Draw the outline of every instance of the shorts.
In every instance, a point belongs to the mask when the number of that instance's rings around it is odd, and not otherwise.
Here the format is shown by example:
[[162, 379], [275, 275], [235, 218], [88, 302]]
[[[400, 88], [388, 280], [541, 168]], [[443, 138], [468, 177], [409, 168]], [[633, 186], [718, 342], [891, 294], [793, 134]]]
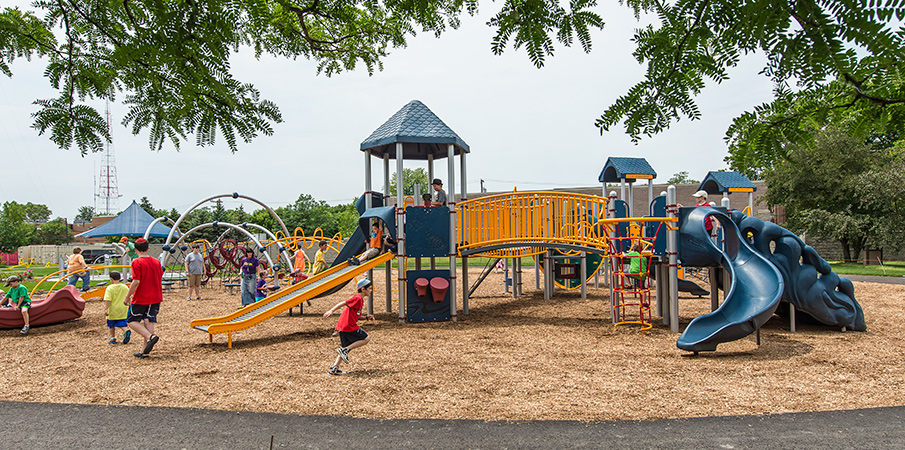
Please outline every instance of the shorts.
[[159, 312], [160, 303], [155, 303], [157, 304], [145, 305], [132, 304], [129, 310], [129, 313], [127, 318], [127, 322], [140, 322], [144, 320], [147, 320], [152, 323], [157, 323], [157, 316]]
[[367, 338], [369, 336], [360, 328], [356, 330], [351, 332], [339, 331], [339, 335], [341, 340], [342, 347], [347, 347], [353, 343]]
[[127, 323], [126, 319], [124, 319], [108, 320], [110, 319], [106, 320], [107, 326], [109, 328], [127, 327]]
[[202, 278], [202, 274], [188, 274], [187, 277], [188, 286], [191, 287], [200, 287]]
[[31, 307], [31, 303], [29, 302], [27, 303], [22, 304], [18, 307], [21, 309], [30, 309]]
[[365, 261], [373, 258], [379, 255], [380, 251], [380, 249], [371, 247], [364, 253], [362, 255], [359, 259], [361, 261]]
[[255, 302], [258, 302], [265, 299], [265, 297], [261, 296], [263, 297], [256, 296], [255, 298]]

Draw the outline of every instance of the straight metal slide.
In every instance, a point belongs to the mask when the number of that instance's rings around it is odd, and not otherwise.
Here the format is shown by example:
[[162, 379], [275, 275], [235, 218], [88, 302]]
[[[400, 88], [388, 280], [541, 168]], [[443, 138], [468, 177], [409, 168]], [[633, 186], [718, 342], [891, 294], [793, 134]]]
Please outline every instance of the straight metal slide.
[[358, 265], [352, 265], [347, 261], [334, 266], [323, 272], [296, 284], [280, 290], [265, 298], [225, 316], [192, 320], [190, 326], [201, 331], [208, 332], [211, 342], [214, 334], [229, 333], [229, 345], [231, 349], [231, 333], [253, 327], [304, 302], [314, 298], [340, 285], [344, 285], [357, 276], [362, 274], [393, 259], [395, 254], [388, 252]]
[[[715, 311], [698, 317], [691, 321], [677, 341], [677, 348], [688, 351], [715, 351], [718, 344], [736, 340], [755, 332], [772, 316], [777, 307], [783, 293], [784, 281], [778, 269], [762, 255], [748, 245], [734, 222], [720, 210], [704, 207], [681, 208], [679, 226], [680, 253], [683, 265], [707, 267], [719, 264], [730, 272], [731, 285], [721, 306]], [[710, 216], [717, 218], [723, 228], [725, 240], [725, 251], [714, 243], [705, 227], [705, 220]]]

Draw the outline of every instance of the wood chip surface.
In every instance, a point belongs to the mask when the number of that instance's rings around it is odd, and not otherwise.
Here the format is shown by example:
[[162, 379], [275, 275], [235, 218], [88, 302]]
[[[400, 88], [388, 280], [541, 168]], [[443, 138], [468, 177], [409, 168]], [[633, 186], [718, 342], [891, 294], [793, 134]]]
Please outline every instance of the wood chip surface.
[[[559, 291], [547, 302], [534, 287], [534, 270], [524, 271], [524, 295], [517, 299], [503, 293], [502, 274], [491, 274], [470, 302], [470, 314], [463, 317], [459, 285], [459, 322], [397, 324], [395, 289], [392, 313], [385, 312], [384, 274], [375, 272], [375, 321], [361, 323], [373, 342], [351, 353], [347, 376], [328, 376], [339, 340], [331, 335], [339, 313], [326, 320], [321, 314], [353, 294], [352, 284], [328, 298], [315, 299], [302, 316], [284, 314], [234, 335], [234, 349], [227, 348], [225, 335], [216, 335], [210, 345], [207, 334], [188, 327], [191, 319], [219, 316], [239, 308], [239, 297], [217, 287], [203, 288], [203, 300], [185, 301], [186, 289], [165, 293], [157, 331], [161, 339], [150, 359], [138, 360], [131, 355], [142, 347], [140, 335], [127, 345], [108, 345], [104, 302], [89, 300], [82, 318], [67, 323], [35, 328], [24, 338], [17, 330], [0, 330], [0, 365], [5, 381], [0, 400], [206, 408], [210, 409], [361, 417], [502, 420], [638, 420], [719, 415], [764, 414], [905, 405], [903, 365], [905, 326], [905, 286], [855, 282], [856, 295], [865, 313], [868, 331], [855, 332], [799, 323], [797, 333], [790, 332], [787, 319], [776, 316], [761, 330], [762, 345], [757, 347], [754, 336], [718, 346], [718, 352], [692, 357], [674, 346], [677, 338], [655, 313], [653, 329], [643, 332], [636, 327], [611, 325], [608, 289], [590, 287], [587, 301], [576, 291]], [[681, 325], [710, 310], [710, 298], [680, 297]], [[475, 267], [469, 272], [472, 283], [481, 272]]]

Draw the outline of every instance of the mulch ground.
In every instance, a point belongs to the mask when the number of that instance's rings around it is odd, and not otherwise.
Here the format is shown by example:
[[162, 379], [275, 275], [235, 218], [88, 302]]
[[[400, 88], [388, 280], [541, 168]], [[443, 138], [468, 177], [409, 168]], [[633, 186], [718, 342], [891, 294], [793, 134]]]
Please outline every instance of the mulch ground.
[[[67, 323], [35, 328], [24, 338], [17, 330], [0, 330], [0, 366], [6, 382], [0, 392], [1, 400], [208, 408], [212, 409], [363, 417], [504, 420], [566, 419], [573, 420], [649, 419], [740, 414], [763, 414], [905, 405], [902, 338], [905, 334], [904, 286], [855, 282], [856, 295], [866, 314], [868, 332], [846, 332], [822, 326], [799, 324], [797, 332], [789, 332], [787, 320], [775, 316], [762, 330], [762, 345], [756, 345], [754, 336], [720, 345], [717, 352], [691, 357], [674, 346], [677, 336], [656, 317], [654, 328], [644, 332], [633, 326], [612, 326], [607, 289], [591, 289], [587, 301], [574, 292], [559, 292], [548, 302], [534, 289], [533, 270], [524, 273], [525, 294], [516, 300], [503, 293], [502, 275], [491, 274], [470, 302], [470, 314], [453, 323], [397, 324], [395, 311], [386, 314], [382, 273], [376, 275], [375, 321], [362, 324], [372, 338], [371, 344], [352, 352], [348, 376], [328, 376], [339, 340], [331, 335], [338, 315], [325, 320], [323, 312], [353, 294], [351, 285], [331, 297], [314, 300], [303, 316], [284, 314], [234, 336], [234, 349], [227, 349], [225, 335], [218, 335], [210, 345], [206, 334], [188, 327], [191, 319], [222, 315], [239, 307], [239, 298], [215, 287], [203, 289], [203, 301], [186, 301], [184, 288], [165, 295], [158, 330], [161, 340], [150, 359], [138, 360], [131, 355], [142, 347], [140, 336], [128, 345], [108, 345], [103, 301], [89, 300], [83, 318]], [[710, 299], [683, 296], [679, 301], [682, 324], [710, 310]]]

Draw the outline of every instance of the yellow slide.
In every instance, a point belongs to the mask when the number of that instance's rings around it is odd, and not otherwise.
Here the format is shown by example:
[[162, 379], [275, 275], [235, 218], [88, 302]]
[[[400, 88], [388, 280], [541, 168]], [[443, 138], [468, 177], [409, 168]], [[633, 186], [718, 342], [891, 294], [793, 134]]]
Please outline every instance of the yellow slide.
[[228, 333], [228, 347], [232, 349], [232, 333], [252, 327], [336, 287], [344, 284], [358, 276], [372, 269], [389, 261], [395, 257], [394, 253], [388, 252], [358, 265], [354, 265], [344, 262], [292, 286], [282, 289], [263, 299], [227, 315], [219, 317], [193, 320], [190, 324], [191, 327], [208, 333], [210, 343], [214, 334]]

